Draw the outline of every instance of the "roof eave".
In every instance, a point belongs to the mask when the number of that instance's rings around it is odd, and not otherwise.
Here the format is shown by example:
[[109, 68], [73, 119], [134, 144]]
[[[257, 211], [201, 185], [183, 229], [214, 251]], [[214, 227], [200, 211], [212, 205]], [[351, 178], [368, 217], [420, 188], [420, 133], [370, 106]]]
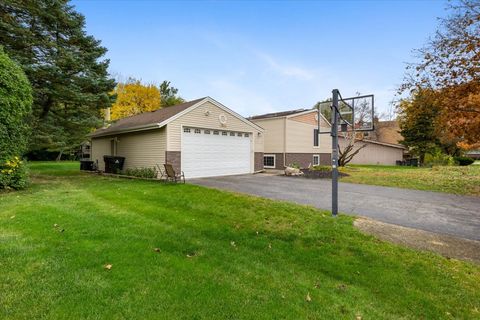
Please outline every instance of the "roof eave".
[[154, 129], [158, 129], [164, 126], [160, 123], [154, 123], [152, 124], [145, 125], [139, 126], [126, 128], [124, 129], [116, 130], [108, 132], [104, 132], [97, 134], [96, 135], [94, 131], [93, 133], [87, 135], [87, 137], [91, 138], [95, 138], [109, 136], [119, 134], [141, 131]]

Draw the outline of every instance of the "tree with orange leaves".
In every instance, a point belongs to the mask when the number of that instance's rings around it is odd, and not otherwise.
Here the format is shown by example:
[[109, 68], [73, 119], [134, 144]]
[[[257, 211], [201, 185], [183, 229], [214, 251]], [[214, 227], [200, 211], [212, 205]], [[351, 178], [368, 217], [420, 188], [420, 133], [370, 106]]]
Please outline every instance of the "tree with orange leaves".
[[406, 78], [400, 89], [401, 93], [408, 91], [413, 94], [422, 90], [430, 90], [439, 112], [435, 122], [435, 130], [440, 141], [457, 141], [457, 146], [465, 149], [480, 148], [480, 0], [461, 0], [450, 5], [451, 15], [441, 21], [441, 25], [435, 35], [425, 47], [417, 51], [420, 58], [420, 63], [408, 65]]

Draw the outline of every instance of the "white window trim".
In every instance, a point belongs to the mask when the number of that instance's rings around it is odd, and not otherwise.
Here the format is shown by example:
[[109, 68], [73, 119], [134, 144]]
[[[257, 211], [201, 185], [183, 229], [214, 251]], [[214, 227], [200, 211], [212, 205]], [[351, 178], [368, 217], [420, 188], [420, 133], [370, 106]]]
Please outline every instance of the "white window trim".
[[264, 156], [264, 158], [267, 157], [273, 157], [274, 161], [274, 165], [272, 166], [265, 166], [264, 164], [264, 168], [272, 168], [272, 169], [276, 168], [276, 155], [274, 154], [264, 154], [263, 158]]
[[[320, 165], [320, 155], [313, 155], [312, 165], [313, 164], [315, 166]], [[315, 164], [315, 158], [318, 158], [317, 164]]]

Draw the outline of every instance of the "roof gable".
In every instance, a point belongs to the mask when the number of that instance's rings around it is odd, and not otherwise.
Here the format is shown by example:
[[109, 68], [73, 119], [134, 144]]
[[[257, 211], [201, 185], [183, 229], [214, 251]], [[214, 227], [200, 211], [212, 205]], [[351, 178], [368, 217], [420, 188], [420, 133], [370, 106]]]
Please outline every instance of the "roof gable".
[[223, 105], [217, 101], [209, 97], [202, 98], [186, 102], [175, 106], [165, 107], [155, 111], [142, 113], [137, 115], [121, 119], [117, 121], [107, 128], [99, 129], [87, 136], [92, 137], [98, 137], [130, 132], [160, 128], [172, 121], [191, 111], [207, 102], [209, 102], [229, 113], [244, 122], [262, 132], [265, 130], [253, 122], [246, 119], [232, 110]]

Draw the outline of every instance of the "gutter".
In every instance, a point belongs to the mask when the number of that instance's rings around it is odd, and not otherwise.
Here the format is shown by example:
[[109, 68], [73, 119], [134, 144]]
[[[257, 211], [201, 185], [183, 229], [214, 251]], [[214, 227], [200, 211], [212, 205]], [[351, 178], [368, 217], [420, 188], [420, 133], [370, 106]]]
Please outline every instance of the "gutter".
[[144, 130], [157, 129], [165, 126], [160, 123], [155, 123], [153, 124], [143, 125], [139, 126], [116, 130], [106, 132], [98, 133], [100, 134], [95, 134], [95, 132], [87, 135], [87, 137], [92, 138], [96, 138], [113, 135], [131, 132], [144, 131]]

